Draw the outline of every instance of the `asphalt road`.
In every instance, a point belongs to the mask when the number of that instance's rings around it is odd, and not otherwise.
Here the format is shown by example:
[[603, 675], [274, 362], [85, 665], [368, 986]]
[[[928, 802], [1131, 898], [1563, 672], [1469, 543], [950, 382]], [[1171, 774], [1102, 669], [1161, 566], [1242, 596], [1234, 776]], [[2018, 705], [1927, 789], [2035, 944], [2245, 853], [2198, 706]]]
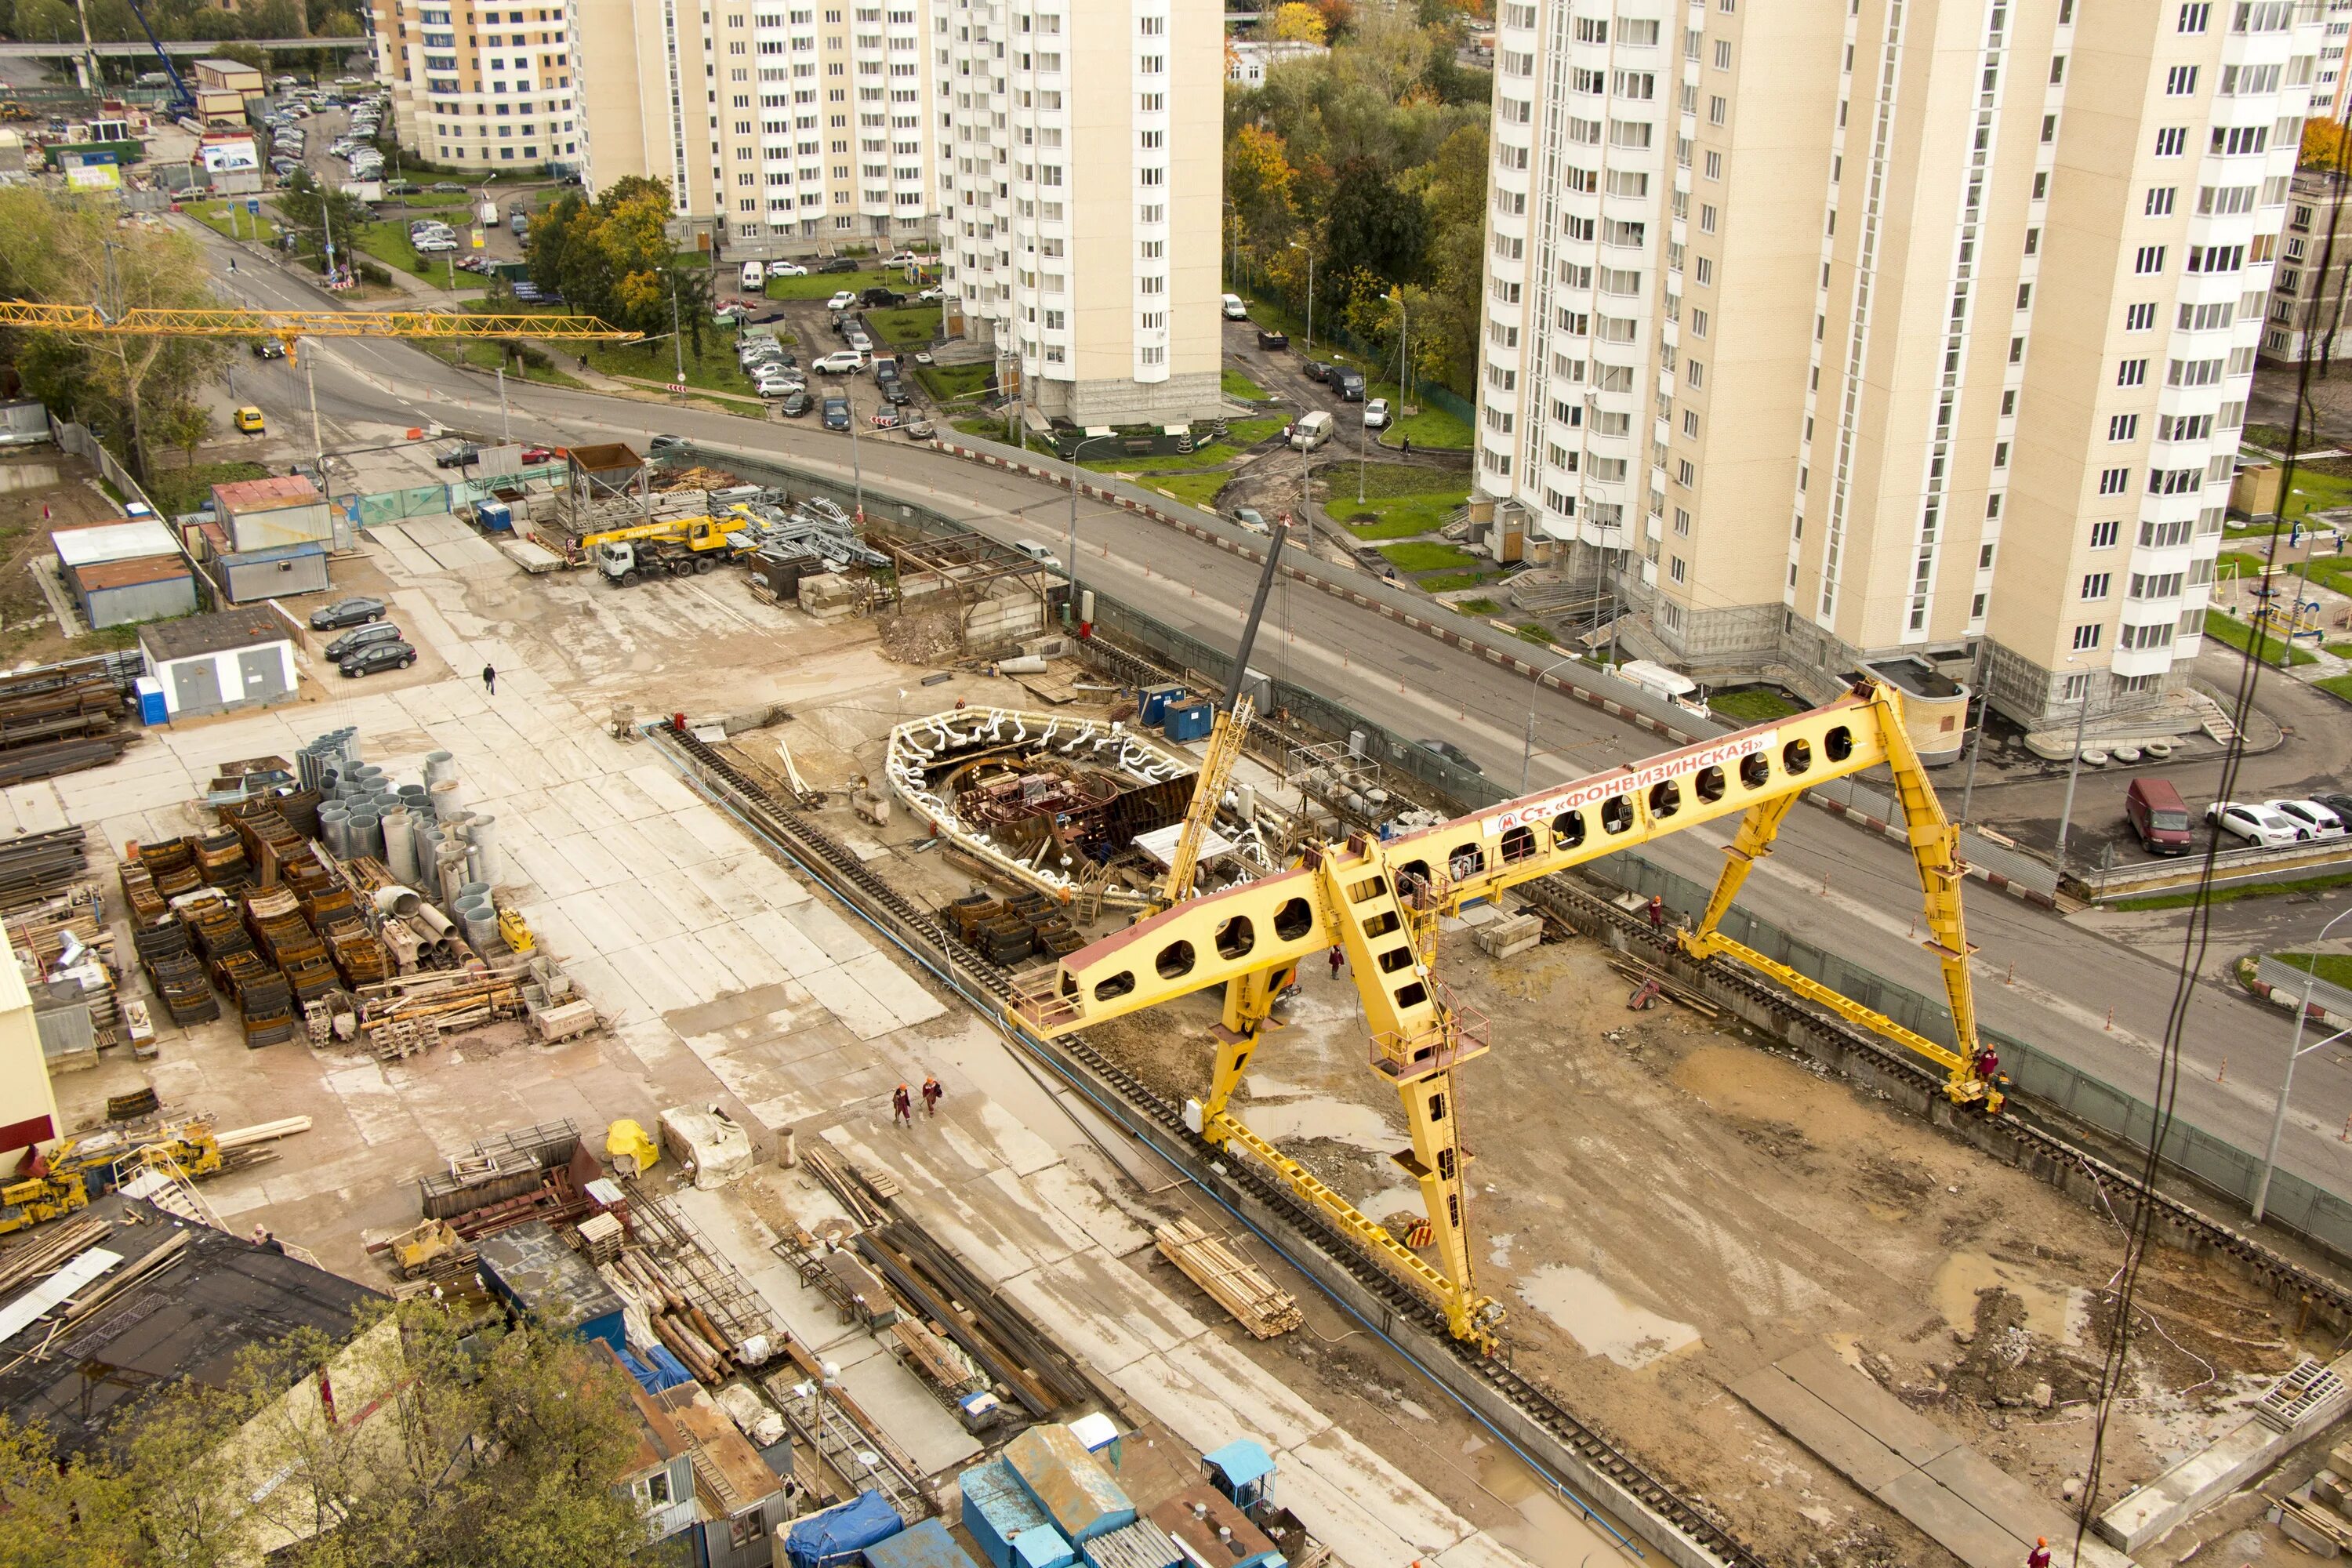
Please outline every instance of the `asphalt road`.
[[[1661, 751], [1657, 738], [1335, 598], [1286, 583], [1275, 593], [1255, 665], [1339, 699], [1394, 731], [1457, 742], [1494, 778], [1517, 783], [1533, 701], [1532, 787]], [[2153, 1092], [2158, 1048], [2181, 957], [2179, 916], [2085, 916], [2068, 921], [1972, 883], [1968, 909], [1984, 1020], [2146, 1100]], [[1881, 976], [1933, 995], [1941, 986], [1913, 921], [1921, 903], [1908, 854], [1894, 844], [1810, 810], [1789, 817], [1776, 853], [1748, 879], [1741, 905], [1807, 941], [1853, 953]], [[2310, 931], [2352, 899], [2340, 893], [2226, 913], [2189, 1004], [2179, 1115], [2243, 1147], [2260, 1150], [2265, 1139], [2292, 1020], [2238, 994], [2222, 974], [2228, 960], [2260, 940]], [[1231, 644], [1255, 585], [1255, 566], [1188, 535], [1097, 502], [1080, 502], [1078, 576], [1199, 637]], [[845, 439], [806, 425], [756, 425], [720, 415], [533, 386], [509, 386], [518, 437], [551, 441], [637, 439], [659, 430], [850, 478]], [[400, 343], [339, 340], [311, 348], [321, 417], [373, 442], [389, 427], [428, 422], [480, 426], [499, 414], [494, 392]], [[1066, 493], [884, 437], [860, 442], [862, 475], [876, 489], [929, 505], [1001, 540], [1061, 540], [1069, 512]], [[2352, 1055], [2323, 1050], [2300, 1065], [2281, 1164], [2340, 1192], [2352, 1193], [2352, 1145], [2338, 1140], [2352, 1116]], [[1685, 878], [1712, 879], [1729, 832], [1695, 827], [1642, 851]], [[315, 307], [318, 291], [277, 269], [247, 267], [219, 282], [253, 304]], [[308, 435], [299, 376], [278, 376], [254, 396]], [[230, 245], [205, 231], [203, 238], [225, 258]]]

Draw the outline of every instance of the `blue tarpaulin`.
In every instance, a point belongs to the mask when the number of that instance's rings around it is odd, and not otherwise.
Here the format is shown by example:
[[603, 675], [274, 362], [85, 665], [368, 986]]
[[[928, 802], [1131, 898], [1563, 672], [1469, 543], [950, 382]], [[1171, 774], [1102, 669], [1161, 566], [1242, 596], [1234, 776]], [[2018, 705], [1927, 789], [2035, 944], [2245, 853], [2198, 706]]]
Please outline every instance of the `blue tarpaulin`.
[[852, 1501], [800, 1521], [792, 1526], [786, 1537], [786, 1552], [793, 1568], [822, 1568], [856, 1560], [866, 1547], [899, 1534], [906, 1523], [878, 1489], [869, 1489]]
[[618, 1353], [623, 1365], [648, 1394], [657, 1394], [666, 1389], [695, 1381], [692, 1373], [664, 1346], [653, 1345], [643, 1359], [626, 1350]]

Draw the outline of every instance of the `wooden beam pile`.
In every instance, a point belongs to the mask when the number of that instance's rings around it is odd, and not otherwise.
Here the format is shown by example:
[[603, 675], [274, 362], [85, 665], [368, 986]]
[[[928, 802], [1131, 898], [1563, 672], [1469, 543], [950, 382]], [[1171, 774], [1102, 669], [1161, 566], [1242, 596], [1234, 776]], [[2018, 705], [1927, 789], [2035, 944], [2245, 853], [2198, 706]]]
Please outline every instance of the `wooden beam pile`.
[[360, 1005], [360, 1029], [380, 1054], [405, 1055], [415, 1040], [523, 1016], [524, 1001], [519, 976], [470, 968], [463, 971], [422, 973], [355, 988]]
[[0, 1294], [5, 1294], [31, 1280], [52, 1272], [88, 1247], [101, 1244], [112, 1231], [111, 1221], [84, 1217], [58, 1226], [39, 1228], [0, 1253]]
[[717, 1386], [737, 1368], [728, 1341], [702, 1307], [690, 1300], [655, 1256], [643, 1248], [626, 1248], [600, 1271], [615, 1289], [642, 1309], [654, 1333], [701, 1383]]
[[1265, 1274], [1187, 1217], [1154, 1227], [1154, 1237], [1159, 1251], [1229, 1312], [1255, 1339], [1268, 1339], [1301, 1326], [1304, 1318], [1293, 1296], [1276, 1286]]

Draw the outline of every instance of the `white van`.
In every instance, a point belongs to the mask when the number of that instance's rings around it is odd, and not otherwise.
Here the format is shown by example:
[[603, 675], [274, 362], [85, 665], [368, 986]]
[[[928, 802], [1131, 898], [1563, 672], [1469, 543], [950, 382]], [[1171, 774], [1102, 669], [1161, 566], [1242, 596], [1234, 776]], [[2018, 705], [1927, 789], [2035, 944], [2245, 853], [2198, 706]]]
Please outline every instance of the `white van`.
[[1334, 417], [1327, 411], [1314, 410], [1302, 416], [1291, 426], [1290, 445], [1293, 449], [1303, 452], [1311, 452], [1329, 441], [1335, 433]]
[[1040, 564], [1058, 569], [1061, 564], [1057, 556], [1045, 545], [1035, 541], [1024, 539], [1014, 542], [1012, 548], [1021, 554]]
[[741, 265], [740, 275], [740, 289], [751, 292], [763, 292], [766, 278], [766, 269], [761, 262], [748, 261]]
[[1231, 293], [1222, 295], [1222, 310], [1225, 320], [1239, 321], [1247, 319], [1247, 308], [1241, 297]]

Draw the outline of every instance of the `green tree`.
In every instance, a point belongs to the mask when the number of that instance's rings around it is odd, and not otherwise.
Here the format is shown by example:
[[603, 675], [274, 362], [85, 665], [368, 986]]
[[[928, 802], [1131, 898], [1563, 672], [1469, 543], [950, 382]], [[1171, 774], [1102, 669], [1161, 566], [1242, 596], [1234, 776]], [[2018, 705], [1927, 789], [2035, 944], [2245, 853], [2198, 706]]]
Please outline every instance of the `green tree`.
[[1358, 160], [1341, 169], [1333, 185], [1325, 233], [1325, 260], [1334, 274], [1362, 270], [1393, 282], [1417, 281], [1423, 273], [1428, 226], [1426, 212], [1421, 202], [1404, 199], [1392, 182], [1369, 161]]
[[362, 226], [375, 221], [372, 208], [358, 198], [323, 185], [305, 168], [295, 169], [284, 191], [271, 201], [280, 226], [296, 237], [295, 253], [324, 270], [326, 245], [331, 234], [338, 262], [352, 263], [358, 254], [357, 239]]
[[186, 401], [167, 405], [151, 417], [150, 425], [158, 441], [182, 451], [184, 468], [193, 468], [195, 451], [213, 434], [213, 419], [209, 408], [201, 403]]
[[1264, 249], [1286, 244], [1297, 224], [1292, 195], [1294, 177], [1281, 137], [1257, 125], [1245, 125], [1227, 140], [1225, 153], [1225, 189], [1239, 221], [1244, 242]]
[[1423, 205], [1428, 219], [1428, 237], [1424, 251], [1430, 289], [1412, 300], [1415, 364], [1420, 374], [1467, 395], [1475, 379], [1485, 258], [1485, 218], [1487, 195], [1488, 145], [1481, 129], [1465, 125], [1440, 146], [1436, 157], [1421, 171]]

